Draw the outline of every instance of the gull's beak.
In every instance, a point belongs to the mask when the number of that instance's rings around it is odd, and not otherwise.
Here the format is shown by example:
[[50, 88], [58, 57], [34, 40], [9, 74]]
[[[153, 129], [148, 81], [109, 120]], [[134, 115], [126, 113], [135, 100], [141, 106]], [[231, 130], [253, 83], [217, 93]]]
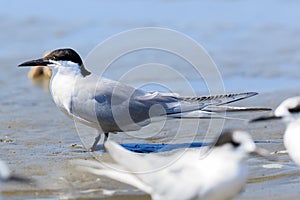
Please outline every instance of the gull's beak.
[[283, 117], [279, 116], [272, 115], [270, 116], [264, 116], [253, 119], [249, 121], [250, 123], [255, 122], [265, 121], [272, 120], [280, 119]]
[[42, 58], [41, 59], [33, 60], [22, 63], [17, 66], [19, 67], [34, 66], [47, 66], [48, 64], [52, 64], [51, 63], [48, 59]]

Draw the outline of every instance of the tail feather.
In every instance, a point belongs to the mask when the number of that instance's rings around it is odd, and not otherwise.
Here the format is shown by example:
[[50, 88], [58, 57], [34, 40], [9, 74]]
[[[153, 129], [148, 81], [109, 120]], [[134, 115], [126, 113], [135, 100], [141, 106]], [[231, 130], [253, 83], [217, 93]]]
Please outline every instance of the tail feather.
[[253, 92], [249, 92], [245, 93], [235, 93], [219, 95], [206, 96], [194, 97], [176, 97], [176, 99], [180, 101], [180, 105], [169, 109], [166, 115], [170, 115], [174, 114], [181, 113], [189, 112], [197, 110], [201, 110], [209, 106], [219, 106], [224, 105], [238, 101], [257, 95], [259, 93]]
[[193, 97], [177, 97], [178, 100], [189, 102], [199, 102], [199, 103], [203, 102], [207, 102], [211, 105], [223, 105], [231, 103], [254, 96], [258, 94], [257, 92], [248, 92], [244, 93], [233, 93], [218, 95], [207, 96]]
[[228, 116], [220, 114], [217, 112], [205, 111], [201, 110], [197, 110], [195, 111], [188, 112], [182, 113], [180, 113], [168, 115], [169, 118], [172, 119], [177, 119], [175, 118], [182, 119], [220, 119], [237, 120], [246, 121], [249, 119], [246, 119], [235, 117]]
[[203, 111], [219, 113], [230, 112], [241, 112], [246, 111], [244, 112], [253, 111], [268, 111], [272, 110], [271, 108], [261, 107], [247, 107], [231, 106], [209, 106], [205, 108], [204, 107]]

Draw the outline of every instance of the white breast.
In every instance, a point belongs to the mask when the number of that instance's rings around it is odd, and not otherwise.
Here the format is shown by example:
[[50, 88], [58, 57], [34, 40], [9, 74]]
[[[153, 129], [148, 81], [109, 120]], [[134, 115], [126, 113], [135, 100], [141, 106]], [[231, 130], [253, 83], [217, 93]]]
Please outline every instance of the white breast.
[[[53, 77], [50, 84], [50, 88], [53, 100], [59, 109], [69, 117], [77, 121], [86, 125], [94, 128], [99, 129], [99, 125], [96, 116], [92, 115], [94, 113], [89, 111], [93, 109], [93, 104], [90, 103], [89, 95], [82, 95], [87, 93], [82, 93], [83, 86], [88, 86], [84, 82], [85, 79], [76, 73], [56, 73]], [[79, 94], [81, 94], [79, 98]]]
[[69, 76], [59, 74], [58, 72], [53, 78], [51, 81], [50, 85], [50, 89], [52, 96], [53, 99], [55, 103], [65, 114], [70, 115], [71, 106], [72, 92], [74, 89], [74, 82], [75, 82], [73, 78]]
[[292, 122], [288, 125], [284, 135], [284, 144], [290, 156], [296, 164], [300, 166], [300, 153], [299, 155], [300, 147], [300, 122], [298, 121], [294, 121], [296, 122]]

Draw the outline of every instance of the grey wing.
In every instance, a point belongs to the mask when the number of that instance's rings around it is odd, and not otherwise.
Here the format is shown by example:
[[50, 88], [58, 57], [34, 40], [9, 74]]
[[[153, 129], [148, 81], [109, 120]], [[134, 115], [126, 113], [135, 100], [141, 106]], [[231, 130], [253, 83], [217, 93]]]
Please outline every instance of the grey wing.
[[[134, 88], [122, 83], [104, 78], [98, 79], [92, 76], [89, 80], [85, 80], [82, 84], [79, 82], [76, 87], [81, 87], [73, 94], [70, 109], [70, 114], [79, 121], [87, 125], [97, 128], [100, 126], [103, 131], [108, 132], [112, 132], [136, 130], [149, 123], [149, 111], [152, 107], [152, 105], [170, 101], [165, 97], [157, 98], [147, 99], [152, 93], [148, 93], [142, 90]], [[139, 99], [147, 98], [145, 101]]]
[[137, 89], [119, 82], [103, 78], [100, 79], [94, 77], [82, 84], [78, 84], [78, 86], [83, 85], [85, 86], [78, 91], [83, 91], [72, 97], [78, 101], [73, 101], [72, 110], [72, 114], [88, 125], [91, 123], [91, 127], [94, 124], [100, 125], [103, 131], [110, 132], [137, 130], [146, 125], [150, 122], [150, 116], [172, 115], [197, 110], [201, 110], [206, 107], [212, 105], [219, 106], [250, 97], [258, 93], [250, 93], [230, 94], [210, 96], [192, 97], [180, 97], [175, 94], [171, 94], [156, 92], [146, 92], [140, 89]]
[[149, 119], [149, 109], [153, 106], [154, 101], [141, 101], [137, 100], [139, 97], [142, 98], [148, 95], [145, 91], [131, 87], [122, 83], [106, 79], [103, 79], [97, 88], [95, 98], [96, 104], [95, 108], [100, 126], [108, 131], [113, 132], [111, 131], [137, 130], [141, 128], [141, 126], [145, 125], [149, 122], [144, 122]]
[[[181, 97], [176, 94], [172, 93], [148, 92], [138, 89], [132, 87], [122, 83], [115, 81], [107, 79], [102, 79], [100, 83], [98, 83], [97, 94], [96, 99], [99, 104], [106, 102], [105, 106], [110, 109], [111, 104], [117, 108], [122, 110], [126, 108], [129, 109], [132, 116], [136, 121], [143, 120], [149, 117], [147, 113], [148, 113], [150, 108], [154, 105], [158, 105], [165, 110], [164, 112], [168, 114], [172, 114], [192, 111], [196, 110], [200, 110], [209, 106], [220, 106], [251, 97], [258, 94], [257, 92], [235, 93], [208, 96], [190, 97]], [[161, 113], [154, 110], [154, 114], [160, 115]]]
[[[132, 94], [138, 93], [139, 95], [143, 95], [143, 91], [136, 89], [116, 81], [111, 80], [103, 78], [99, 79], [95, 75], [82, 80], [80, 78], [76, 85], [78, 89], [73, 94], [71, 102], [70, 110], [70, 114], [72, 114], [72, 117], [85, 124], [92, 127], [97, 128], [101, 128], [105, 132], [111, 132], [126, 131], [121, 128], [121, 126], [124, 127], [132, 123], [126, 115], [128, 115], [128, 107], [130, 100]], [[133, 106], [140, 110], [144, 110], [143, 105], [135, 104], [137, 105]], [[133, 130], [137, 130], [141, 127], [132, 127]]]
[[154, 105], [155, 103], [162, 105], [165, 109], [166, 114], [169, 115], [193, 111], [197, 110], [201, 110], [209, 106], [219, 106], [227, 104], [244, 99], [251, 97], [258, 94], [256, 92], [238, 93], [227, 94], [219, 95], [206, 96], [194, 97], [179, 97], [175, 95], [172, 96], [171, 94], [165, 95], [166, 94], [155, 92], [157, 93], [149, 93], [148, 95], [140, 97], [136, 97], [136, 101], [137, 100], [146, 104]]

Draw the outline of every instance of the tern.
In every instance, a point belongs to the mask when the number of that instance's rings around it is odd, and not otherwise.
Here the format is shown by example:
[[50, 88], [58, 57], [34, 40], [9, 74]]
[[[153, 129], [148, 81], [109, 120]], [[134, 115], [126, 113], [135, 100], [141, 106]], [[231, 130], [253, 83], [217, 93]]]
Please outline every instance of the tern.
[[300, 141], [300, 96], [296, 96], [296, 97], [289, 98], [283, 101], [276, 109], [272, 115], [268, 116], [263, 116], [252, 120], [249, 122], [255, 122], [271, 120], [277, 120], [279, 119], [286, 123], [287, 125], [284, 135], [284, 145], [287, 150], [289, 155], [294, 162], [299, 166], [300, 166], [300, 145], [299, 147]]
[[[148, 125], [151, 121], [150, 117], [157, 117], [166, 116], [169, 118], [181, 118], [194, 111], [201, 111], [205, 114], [205, 109], [210, 106], [220, 106], [247, 98], [256, 95], [256, 92], [250, 92], [235, 94], [226, 94], [211, 96], [189, 97], [182, 97], [174, 93], [148, 92], [116, 81], [101, 77], [91, 73], [86, 69], [80, 56], [73, 49], [67, 48], [54, 50], [42, 58], [25, 62], [19, 65], [19, 67], [32, 66], [44, 66], [49, 67], [53, 72], [50, 83], [50, 89], [54, 102], [63, 113], [75, 120], [98, 130], [98, 134], [90, 150], [92, 151], [97, 150], [97, 145], [101, 137], [101, 133], [105, 135], [104, 142], [108, 139], [109, 133], [113, 133], [138, 130], [142, 127]], [[233, 110], [239, 110], [235, 107], [232, 107]]]
[[[222, 133], [216, 141], [214, 146], [209, 147], [210, 151], [205, 157], [200, 158], [200, 154], [199, 149], [181, 149], [176, 151], [173, 155], [169, 156], [150, 154], [144, 155], [134, 153], [111, 141], [107, 141], [105, 145], [110, 155], [116, 163], [102, 163], [97, 161], [81, 160], [72, 161], [78, 170], [88, 172], [96, 175], [103, 176], [131, 185], [151, 195], [152, 199], [166, 199], [179, 200], [196, 199], [207, 200], [230, 199], [241, 192], [247, 180], [248, 172], [246, 161], [247, 156], [252, 153], [264, 156], [268, 154], [267, 150], [257, 147], [248, 133], [243, 131], [235, 130], [227, 130]], [[162, 163], [166, 164], [158, 167]]]

